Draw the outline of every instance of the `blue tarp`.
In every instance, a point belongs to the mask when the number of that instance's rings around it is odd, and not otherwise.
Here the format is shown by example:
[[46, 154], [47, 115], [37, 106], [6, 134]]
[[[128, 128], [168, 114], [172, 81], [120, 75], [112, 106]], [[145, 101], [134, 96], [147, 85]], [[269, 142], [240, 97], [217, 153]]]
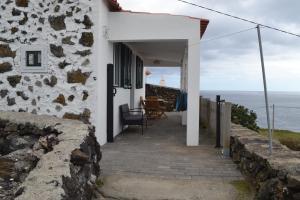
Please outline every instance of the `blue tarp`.
[[177, 96], [176, 101], [176, 110], [177, 112], [182, 111], [186, 111], [187, 109], [187, 94], [186, 92], [182, 92]]

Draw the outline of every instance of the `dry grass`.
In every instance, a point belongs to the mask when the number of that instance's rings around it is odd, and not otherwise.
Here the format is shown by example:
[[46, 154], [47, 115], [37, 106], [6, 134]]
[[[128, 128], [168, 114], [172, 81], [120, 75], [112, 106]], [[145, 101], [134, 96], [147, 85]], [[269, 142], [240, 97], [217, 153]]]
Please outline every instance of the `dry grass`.
[[[296, 151], [300, 151], [300, 133], [284, 130], [275, 130], [273, 134], [273, 138], [279, 140], [281, 144], [285, 145], [289, 148]], [[259, 133], [262, 135], [267, 136], [268, 134], [268, 133], [267, 129], [260, 129]]]

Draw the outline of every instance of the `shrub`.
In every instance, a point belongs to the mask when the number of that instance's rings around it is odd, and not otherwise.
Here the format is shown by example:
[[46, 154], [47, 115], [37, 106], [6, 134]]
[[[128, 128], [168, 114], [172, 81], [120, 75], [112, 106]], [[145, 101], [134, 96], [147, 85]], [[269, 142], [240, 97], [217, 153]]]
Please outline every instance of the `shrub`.
[[259, 128], [256, 122], [257, 118], [257, 117], [256, 113], [252, 110], [250, 110], [247, 108], [243, 106], [237, 104], [233, 104], [232, 107], [232, 112], [231, 121], [234, 123], [239, 124], [241, 125], [257, 132], [259, 131]]

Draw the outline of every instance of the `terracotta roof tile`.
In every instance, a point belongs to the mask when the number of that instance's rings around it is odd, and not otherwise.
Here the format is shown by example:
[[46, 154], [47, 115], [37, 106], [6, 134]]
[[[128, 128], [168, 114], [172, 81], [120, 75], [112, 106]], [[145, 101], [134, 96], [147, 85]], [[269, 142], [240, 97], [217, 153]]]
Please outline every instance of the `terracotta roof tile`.
[[118, 11], [122, 11], [122, 9], [117, 0], [107, 0], [109, 10], [112, 11], [117, 12]]

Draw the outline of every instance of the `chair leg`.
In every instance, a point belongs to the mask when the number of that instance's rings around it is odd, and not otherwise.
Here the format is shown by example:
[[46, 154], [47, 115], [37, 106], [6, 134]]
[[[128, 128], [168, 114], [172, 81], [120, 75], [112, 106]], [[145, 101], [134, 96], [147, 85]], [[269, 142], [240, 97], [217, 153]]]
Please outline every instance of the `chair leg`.
[[148, 120], [149, 119], [145, 118], [146, 124], [146, 128], [148, 128]]
[[143, 134], [143, 124], [141, 125], [142, 127], [142, 136]]

